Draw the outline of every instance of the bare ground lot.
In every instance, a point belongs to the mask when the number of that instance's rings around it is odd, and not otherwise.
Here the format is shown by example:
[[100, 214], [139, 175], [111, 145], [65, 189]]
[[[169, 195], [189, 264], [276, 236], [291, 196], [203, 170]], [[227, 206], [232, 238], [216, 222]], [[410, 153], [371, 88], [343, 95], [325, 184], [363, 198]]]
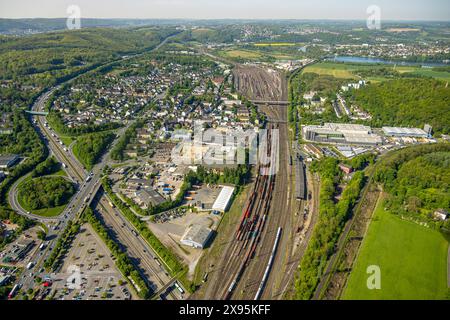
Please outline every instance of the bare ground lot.
[[200, 212], [196, 213], [187, 211], [184, 215], [170, 219], [163, 223], [158, 223], [148, 222], [149, 227], [154, 234], [162, 241], [164, 245], [168, 247], [184, 260], [189, 266], [189, 274], [193, 275], [196, 266], [204, 251], [200, 249], [191, 248], [187, 246], [181, 245], [180, 241], [187, 228], [192, 225], [198, 224], [216, 231], [221, 218], [208, 212]]

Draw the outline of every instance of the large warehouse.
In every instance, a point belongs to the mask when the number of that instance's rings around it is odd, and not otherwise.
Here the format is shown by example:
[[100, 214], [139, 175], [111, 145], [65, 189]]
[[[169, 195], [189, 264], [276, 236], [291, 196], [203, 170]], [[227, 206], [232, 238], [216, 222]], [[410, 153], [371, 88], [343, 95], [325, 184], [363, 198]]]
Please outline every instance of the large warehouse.
[[423, 129], [415, 128], [391, 127], [383, 127], [382, 129], [384, 133], [386, 136], [397, 137], [408, 137], [423, 138], [427, 138], [431, 135]]
[[221, 191], [214, 203], [212, 207], [212, 210], [222, 212], [222, 213], [227, 211], [231, 201], [235, 188], [233, 187], [228, 186], [224, 186]]
[[382, 144], [382, 140], [380, 136], [373, 133], [370, 127], [362, 125], [352, 124], [325, 123], [323, 126], [312, 125], [303, 127], [302, 129], [303, 137], [305, 140], [323, 143], [345, 144], [360, 145], [377, 145]]
[[187, 229], [185, 233], [181, 238], [181, 242], [183, 245], [190, 246], [195, 248], [199, 248], [203, 249], [206, 245], [211, 236], [212, 232], [212, 230], [203, 226], [199, 225], [193, 225]]

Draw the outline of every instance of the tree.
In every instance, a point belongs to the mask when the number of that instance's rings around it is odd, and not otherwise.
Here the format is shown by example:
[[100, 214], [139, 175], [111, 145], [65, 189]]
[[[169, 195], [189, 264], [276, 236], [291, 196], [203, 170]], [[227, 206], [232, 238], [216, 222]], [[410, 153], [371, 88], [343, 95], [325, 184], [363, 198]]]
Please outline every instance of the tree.
[[43, 241], [46, 239], [46, 234], [43, 230], [38, 230], [37, 233], [38, 240], [39, 239]]

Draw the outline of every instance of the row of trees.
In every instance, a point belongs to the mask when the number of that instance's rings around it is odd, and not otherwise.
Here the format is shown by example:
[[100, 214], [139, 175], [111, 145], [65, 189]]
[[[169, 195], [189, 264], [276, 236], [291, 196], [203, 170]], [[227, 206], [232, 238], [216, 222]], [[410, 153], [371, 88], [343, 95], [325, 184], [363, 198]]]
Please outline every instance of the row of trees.
[[50, 255], [44, 263], [44, 267], [47, 269], [50, 269], [54, 271], [57, 270], [58, 266], [60, 265], [61, 261], [60, 257], [62, 257], [68, 252], [70, 245], [75, 237], [78, 233], [80, 229], [80, 225], [78, 222], [74, 223], [72, 221], [68, 221], [68, 223], [57, 242], [53, 250]]
[[356, 172], [353, 177], [344, 190], [338, 203], [335, 203], [336, 184], [339, 180], [339, 176], [338, 161], [333, 158], [327, 158], [315, 164], [312, 169], [320, 173], [321, 179], [320, 200], [319, 219], [299, 267], [295, 282], [296, 292], [295, 296], [299, 299], [310, 299], [313, 295], [317, 287], [325, 269], [328, 261], [334, 250], [345, 223], [351, 215], [354, 206], [359, 196], [365, 181], [365, 177], [362, 171]]
[[115, 263], [117, 267], [127, 278], [131, 278], [134, 286], [137, 290], [138, 294], [141, 298], [146, 299], [150, 297], [151, 293], [146, 283], [136, 268], [132, 263], [130, 259], [126, 254], [120, 247], [110, 236], [107, 230], [97, 218], [93, 212], [91, 208], [87, 208], [83, 214], [83, 219], [91, 225], [97, 233], [103, 240], [115, 258]]
[[115, 146], [111, 151], [111, 158], [114, 160], [119, 161], [123, 161], [125, 158], [124, 151], [127, 147], [127, 146], [130, 142], [135, 136], [136, 134], [136, 130], [143, 127], [145, 123], [143, 120], [138, 120], [127, 129], [124, 135], [121, 136], [119, 140]]
[[[183, 264], [175, 254], [163, 245], [157, 237], [151, 232], [146, 223], [140, 220], [130, 209], [124, 202], [120, 200], [116, 194], [112, 191], [111, 184], [108, 178], [103, 178], [102, 183], [104, 189], [112, 201], [121, 211], [128, 221], [130, 221], [140, 234], [148, 243], [169, 268], [172, 276], [181, 276], [187, 273], [187, 266]], [[187, 287], [191, 287], [189, 284]]]

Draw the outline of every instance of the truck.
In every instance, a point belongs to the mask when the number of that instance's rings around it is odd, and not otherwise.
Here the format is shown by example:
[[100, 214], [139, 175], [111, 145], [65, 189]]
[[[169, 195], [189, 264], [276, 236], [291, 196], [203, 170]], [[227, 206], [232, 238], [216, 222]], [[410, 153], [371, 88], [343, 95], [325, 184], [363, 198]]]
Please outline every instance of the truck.
[[176, 282], [174, 284], [178, 291], [182, 294], [184, 294], [184, 291], [178, 283], [179, 282], [174, 281]]
[[8, 299], [12, 299], [20, 288], [22, 286], [19, 284], [18, 284], [14, 285], [14, 286], [8, 295]]

